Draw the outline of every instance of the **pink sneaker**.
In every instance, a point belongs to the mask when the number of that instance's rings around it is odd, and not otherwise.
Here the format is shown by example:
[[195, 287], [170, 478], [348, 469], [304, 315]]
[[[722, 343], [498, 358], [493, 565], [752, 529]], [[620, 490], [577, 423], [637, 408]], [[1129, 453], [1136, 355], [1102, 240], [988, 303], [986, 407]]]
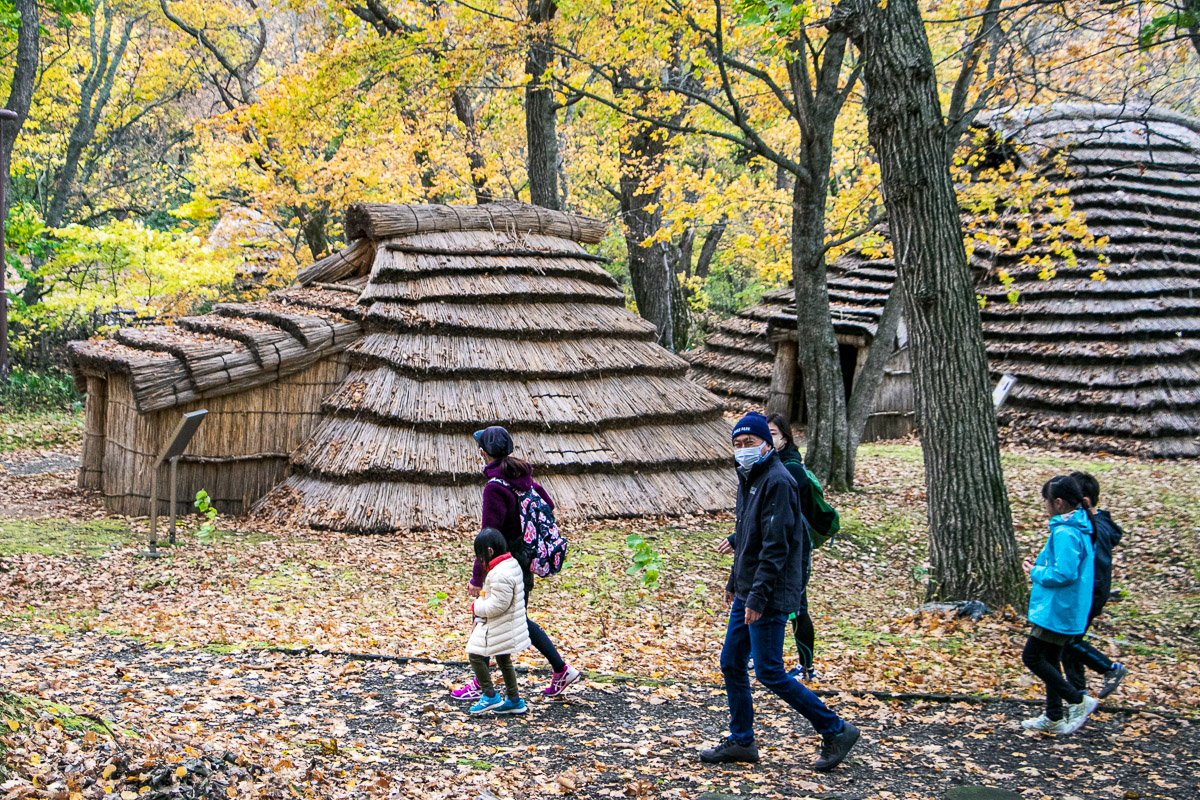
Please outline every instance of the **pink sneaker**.
[[552, 673], [552, 679], [549, 685], [543, 689], [543, 697], [555, 697], [561, 695], [568, 687], [581, 679], [582, 675], [578, 670], [568, 664], [561, 672], [556, 672]]
[[471, 677], [464, 685], [452, 691], [452, 697], [457, 700], [466, 701], [476, 701], [482, 696], [482, 692], [475, 677]]

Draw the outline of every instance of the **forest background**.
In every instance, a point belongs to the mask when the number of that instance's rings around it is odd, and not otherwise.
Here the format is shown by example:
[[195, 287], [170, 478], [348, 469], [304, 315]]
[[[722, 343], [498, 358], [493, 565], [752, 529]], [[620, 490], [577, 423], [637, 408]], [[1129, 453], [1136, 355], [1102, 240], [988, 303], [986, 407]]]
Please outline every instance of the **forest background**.
[[[772, 0], [677, 5], [669, 0], [526, 2], [284, 0], [0, 0], [0, 94], [21, 119], [5, 129], [11, 160], [8, 283], [14, 361], [30, 369], [53, 367], [62, 342], [144, 317], [202, 312], [211, 302], [287, 283], [301, 267], [345, 244], [340, 212], [352, 201], [471, 203], [510, 197], [608, 220], [610, 236], [601, 246], [633, 307], [660, 326], [660, 342], [677, 351], [698, 344], [707, 326], [790, 279], [793, 176], [785, 163], [805, 148], [803, 121], [773, 87], [787, 86], [798, 52], [825, 56], [827, 6]], [[921, 3], [945, 108], [959, 109], [964, 133], [978, 110], [1067, 101], [1151, 103], [1187, 114], [1199, 113], [1200, 13], [1195, 1], [1042, 3], [936, 2]], [[878, 166], [868, 142], [859, 62], [850, 56], [835, 63], [845, 95], [834, 133], [824, 214], [826, 260], [848, 247], [885, 248]], [[1031, 181], [1001, 169], [981, 173], [962, 147], [955, 166], [963, 208], [985, 220], [1029, 201]], [[254, 262], [273, 265], [267, 281], [251, 289], [236, 277]], [[1087, 237], [1066, 205], [1056, 210], [1070, 236]]]

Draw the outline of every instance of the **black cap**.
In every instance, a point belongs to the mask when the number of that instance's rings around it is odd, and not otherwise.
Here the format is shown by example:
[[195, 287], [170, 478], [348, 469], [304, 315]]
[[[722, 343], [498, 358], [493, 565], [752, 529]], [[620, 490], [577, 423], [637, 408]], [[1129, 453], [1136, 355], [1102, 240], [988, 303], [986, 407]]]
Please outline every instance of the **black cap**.
[[506, 429], [500, 426], [492, 426], [474, 433], [474, 438], [480, 447], [490, 456], [497, 459], [510, 455], [513, 451], [513, 441]]

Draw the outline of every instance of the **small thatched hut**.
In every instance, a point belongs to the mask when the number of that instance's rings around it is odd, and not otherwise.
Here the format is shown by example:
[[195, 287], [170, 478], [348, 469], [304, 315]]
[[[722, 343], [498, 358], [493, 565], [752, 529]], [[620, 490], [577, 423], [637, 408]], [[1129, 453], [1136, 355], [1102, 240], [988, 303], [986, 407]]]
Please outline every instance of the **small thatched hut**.
[[[314, 527], [372, 531], [448, 526], [477, 519], [481, 484], [479, 456], [470, 433], [487, 424], [505, 424], [567, 516], [586, 517], [677, 513], [728, 508], [734, 497], [728, 435], [719, 400], [686, 377], [687, 364], [656, 344], [653, 326], [625, 309], [623, 292], [583, 244], [600, 241], [604, 227], [595, 220], [514, 203], [459, 207], [364, 204], [351, 207], [345, 223], [351, 246], [300, 273], [299, 286], [273, 293], [265, 303], [217, 307], [216, 314], [151, 331], [123, 330], [115, 341], [75, 344], [75, 366], [89, 389], [88, 446], [81, 481], [104, 486], [110, 506], [132, 506], [148, 485], [145, 463], [181, 410], [200, 400], [213, 412], [223, 399], [248, 417], [206, 422], [181, 469], [190, 468], [183, 492], [202, 487], [237, 511], [266, 494], [258, 508], [276, 518]], [[306, 371], [284, 371], [269, 355], [263, 327], [307, 361]], [[283, 435], [268, 422], [285, 406], [297, 422]], [[101, 432], [121, 428], [122, 444], [111, 453]], [[137, 451], [139, 475], [117, 453]], [[318, 321], [331, 331], [328, 341], [314, 338]], [[237, 489], [231, 496], [213, 491], [224, 482]], [[249, 473], [252, 457], [262, 472]]]
[[[807, 420], [802, 376], [797, 370], [786, 370], [783, 362], [797, 358], [797, 328], [793, 288], [786, 287], [765, 293], [760, 303], [719, 324], [705, 339], [705, 347], [682, 354], [692, 365], [691, 377], [715, 393], [727, 397], [730, 406], [762, 409], [767, 406], [789, 408], [791, 417], [802, 424]], [[859, 257], [844, 257], [831, 264], [827, 274], [832, 320], [848, 399], [872, 344], [895, 273]], [[907, 333], [902, 320], [862, 440], [901, 438], [915, 428]], [[778, 375], [794, 372], [793, 386], [781, 385]], [[775, 392], [783, 397], [771, 397], [774, 376]]]
[[[1032, 243], [1017, 251], [976, 246], [971, 259], [979, 280], [984, 335], [993, 377], [1011, 373], [1017, 380], [998, 416], [1010, 439], [1099, 451], [1161, 457], [1200, 457], [1200, 121], [1161, 110], [1089, 105], [1064, 105], [1042, 110], [984, 117], [996, 156], [1016, 160], [1018, 167], [1040, 170], [1083, 216], [1092, 235], [1108, 243], [1096, 251], [1076, 250], [1073, 261], [1055, 257], [1051, 279], [1039, 277], [1045, 262], [1033, 263], [1054, 251], [1053, 232], [1041, 218], [1032, 220]], [[722, 353], [719, 361], [702, 354], [691, 357], [698, 380], [737, 399], [765, 400], [770, 384], [770, 341], [765, 323], [795, 330], [795, 316], [783, 307], [788, 301], [779, 293], [743, 316], [759, 328], [741, 339], [716, 335], [706, 348]], [[850, 288], [878, 312], [894, 277], [894, 262], [851, 253], [837, 262], [829, 280], [836, 316]], [[905, 364], [897, 363], [885, 382], [902, 383]], [[1016, 242], [1016, 229], [1001, 223], [996, 232]], [[1016, 305], [1006, 301], [1010, 288], [1020, 293]], [[889, 395], [900, 402], [905, 396], [897, 384]], [[998, 280], [1002, 270], [1014, 280], [1009, 286]], [[903, 412], [899, 402], [888, 412]]]

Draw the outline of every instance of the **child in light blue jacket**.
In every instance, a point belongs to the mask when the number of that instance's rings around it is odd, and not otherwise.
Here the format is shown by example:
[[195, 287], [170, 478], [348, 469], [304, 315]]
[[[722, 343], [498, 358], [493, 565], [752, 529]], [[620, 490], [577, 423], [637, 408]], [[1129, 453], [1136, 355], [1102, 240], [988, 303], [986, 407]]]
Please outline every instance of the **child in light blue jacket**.
[[[1050, 536], [1034, 563], [1026, 562], [1032, 583], [1028, 617], [1033, 627], [1022, 656], [1023, 662], [1046, 686], [1046, 711], [1040, 717], [1022, 722], [1023, 728], [1056, 734], [1071, 733], [1079, 729], [1098, 705], [1098, 701], [1071, 685], [1064, 676], [1061, 666], [1063, 647], [1086, 629], [1091, 602], [1094, 572], [1094, 548], [1092, 523], [1084, 507], [1082, 488], [1071, 476], [1057, 476], [1043, 486], [1042, 493], [1049, 522]], [[1069, 705], [1064, 712], [1064, 698]]]

